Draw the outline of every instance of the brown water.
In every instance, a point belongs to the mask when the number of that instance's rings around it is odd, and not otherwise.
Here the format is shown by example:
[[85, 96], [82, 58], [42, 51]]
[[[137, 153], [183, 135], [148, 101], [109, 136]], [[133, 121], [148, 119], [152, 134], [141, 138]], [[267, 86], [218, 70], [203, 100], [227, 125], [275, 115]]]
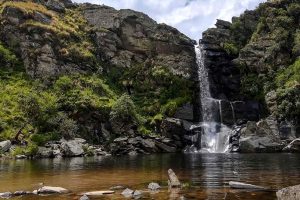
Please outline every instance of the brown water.
[[[31, 199], [52, 200], [79, 199], [80, 193], [97, 190], [106, 190], [115, 185], [125, 185], [132, 189], [138, 189], [145, 190], [144, 199], [179, 199], [182, 195], [187, 199], [196, 199], [257, 200], [270, 200], [276, 199], [275, 192], [262, 192], [242, 190], [233, 190], [228, 187], [228, 181], [239, 181], [269, 187], [276, 189], [292, 185], [300, 184], [300, 154], [161, 154], [157, 155], [126, 157], [108, 157], [86, 158], [60, 159], [28, 160], [0, 160], [0, 192], [23, 190], [32, 190], [37, 187], [38, 183], [43, 182], [47, 185], [64, 187], [72, 191], [70, 194], [63, 195], [37, 196], [33, 195], [13, 198], [27, 200]], [[154, 181], [166, 186], [167, 174], [167, 170], [171, 167], [182, 181], [190, 186], [179, 191], [174, 190], [170, 191], [166, 188], [162, 189], [159, 193], [155, 194], [146, 191], [148, 183]], [[124, 199], [118, 191], [116, 194], [90, 199]]]

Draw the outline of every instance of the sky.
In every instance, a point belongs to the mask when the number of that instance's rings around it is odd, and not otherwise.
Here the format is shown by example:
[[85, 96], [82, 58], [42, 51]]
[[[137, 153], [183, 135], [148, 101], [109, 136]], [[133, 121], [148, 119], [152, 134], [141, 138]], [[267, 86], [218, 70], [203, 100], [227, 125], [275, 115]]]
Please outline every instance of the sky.
[[238, 16], [247, 9], [250, 10], [256, 8], [261, 3], [267, 0], [73, 0], [74, 2], [81, 3], [87, 2], [97, 4], [104, 4], [119, 9], [133, 9], [145, 13], [159, 23], [165, 23], [174, 27], [191, 38], [197, 40], [201, 38], [202, 32], [208, 28], [213, 27], [217, 19], [221, 19], [231, 21], [232, 16]]

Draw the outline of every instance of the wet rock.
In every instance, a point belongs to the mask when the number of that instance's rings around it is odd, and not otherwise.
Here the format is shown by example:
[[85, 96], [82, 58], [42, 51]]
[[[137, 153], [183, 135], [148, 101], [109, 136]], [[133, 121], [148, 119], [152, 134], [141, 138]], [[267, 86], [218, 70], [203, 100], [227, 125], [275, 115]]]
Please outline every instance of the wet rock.
[[88, 196], [84, 194], [82, 197], [81, 196], [79, 200], [89, 200], [89, 197]]
[[297, 186], [293, 186], [285, 188], [284, 188], [276, 192], [277, 199], [280, 200], [299, 200], [300, 198], [300, 185], [295, 185]]
[[10, 149], [11, 145], [12, 145], [10, 140], [8, 140], [0, 142], [0, 152], [4, 152], [3, 153], [8, 151]]
[[150, 183], [149, 182], [148, 189], [153, 190], [157, 190], [161, 188], [159, 184], [154, 182]]
[[121, 190], [126, 188], [123, 186], [114, 186], [109, 188], [111, 189], [109, 190]]
[[26, 159], [28, 157], [25, 155], [16, 155], [15, 158], [18, 159]]
[[134, 192], [134, 191], [128, 188], [126, 188], [121, 194], [125, 197], [127, 198], [132, 197], [132, 196]]
[[10, 192], [3, 192], [5, 193], [0, 193], [0, 198], [11, 198], [13, 194]]
[[174, 153], [177, 151], [176, 147], [169, 146], [163, 143], [156, 141], [155, 144], [156, 142], [156, 146], [157, 146], [161, 149], [162, 149], [163, 152]]
[[67, 193], [70, 191], [66, 189], [61, 187], [60, 187], [44, 186], [39, 189], [37, 191], [38, 194], [53, 194], [58, 193], [60, 194]]
[[16, 191], [15, 193], [14, 191], [14, 196], [20, 196], [30, 194], [32, 193], [28, 191]]
[[128, 137], [118, 137], [120, 138], [116, 138], [114, 141], [115, 143], [119, 143], [126, 142], [128, 141]]
[[271, 153], [272, 152], [280, 152], [284, 146], [284, 145], [281, 141], [275, 140], [271, 139], [273, 138], [268, 137], [250, 136], [252, 137], [241, 138], [240, 141], [240, 152], [245, 153], [250, 153], [259, 152], [257, 153], [263, 152], [267, 152]]
[[192, 104], [187, 104], [183, 105], [184, 106], [178, 108], [174, 116], [176, 118], [184, 120], [193, 121], [194, 117], [194, 113], [193, 109], [194, 109]]
[[168, 184], [170, 188], [176, 187], [180, 187], [181, 185], [181, 184], [178, 178], [175, 173], [172, 169], [169, 169], [168, 171], [168, 175], [169, 179], [168, 180]]
[[61, 148], [63, 156], [69, 157], [82, 156], [84, 154], [83, 145], [81, 141], [77, 140], [72, 140], [63, 142], [62, 141]]
[[143, 193], [143, 191], [139, 190], [135, 190], [133, 194], [133, 196], [134, 198], [141, 197]]
[[49, 158], [54, 157], [53, 150], [50, 148], [43, 147], [39, 147], [38, 150], [37, 156], [39, 156], [41, 158]]
[[231, 188], [240, 189], [251, 189], [258, 190], [262, 190], [266, 189], [266, 188], [259, 186], [245, 183], [239, 182], [230, 181], [229, 184], [229, 185]]
[[90, 192], [84, 193], [84, 195], [89, 196], [101, 196], [107, 194], [112, 194], [116, 192], [113, 191], [94, 191]]

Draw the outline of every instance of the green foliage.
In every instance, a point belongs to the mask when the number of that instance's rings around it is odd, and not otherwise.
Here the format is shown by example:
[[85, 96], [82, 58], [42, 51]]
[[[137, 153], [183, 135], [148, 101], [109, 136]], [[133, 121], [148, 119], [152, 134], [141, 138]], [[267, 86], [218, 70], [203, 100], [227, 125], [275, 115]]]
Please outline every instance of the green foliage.
[[296, 22], [299, 20], [300, 14], [300, 4], [298, 3], [292, 3], [288, 6], [287, 10], [289, 14], [290, 15], [294, 17]]
[[125, 94], [123, 94], [115, 103], [112, 107], [110, 114], [110, 118], [112, 121], [115, 120], [126, 121], [131, 122], [132, 120], [136, 122], [140, 121], [137, 113], [136, 108], [133, 101], [132, 100], [129, 95]]
[[298, 59], [294, 64], [278, 72], [277, 76], [275, 80], [276, 80], [277, 87], [287, 88], [291, 88], [298, 85], [299, 87], [300, 83], [300, 59]]
[[228, 42], [224, 43], [223, 47], [227, 54], [231, 56], [235, 56], [234, 57], [238, 55], [239, 54], [239, 50], [238, 47], [234, 46], [236, 45], [232, 43], [226, 43]]
[[13, 53], [8, 49], [0, 42], [0, 62], [2, 66], [3, 68], [3, 66], [8, 67], [14, 67], [18, 64], [18, 60], [14, 53]]
[[103, 80], [94, 75], [89, 76], [83, 75], [62, 76], [49, 87], [41, 86], [39, 82], [31, 80], [27, 76], [20, 72], [8, 73], [3, 70], [0, 74], [0, 117], [1, 125], [0, 134], [3, 139], [9, 139], [14, 137], [21, 127], [25, 126], [22, 130], [22, 134], [27, 138], [39, 145], [45, 143], [50, 140], [57, 139], [63, 137], [67, 139], [71, 138], [78, 134], [79, 126], [77, 116], [84, 115], [84, 112], [98, 111], [102, 114], [109, 113], [110, 109], [116, 98], [115, 94]]
[[45, 134], [34, 134], [30, 136], [30, 141], [31, 141], [38, 145], [38, 146], [42, 146], [44, 145], [49, 141], [53, 141], [61, 139], [61, 136], [57, 133], [49, 133]]
[[295, 56], [296, 57], [300, 56], [300, 29], [298, 29], [295, 34], [294, 38], [294, 42], [293, 53]]
[[50, 126], [54, 129], [55, 133], [56, 133], [61, 136], [65, 139], [70, 140], [68, 139], [72, 139], [76, 136], [78, 129], [78, 127], [77, 122], [70, 118], [64, 113], [62, 112], [58, 112], [55, 117], [49, 120], [48, 122]]
[[261, 76], [259, 79], [259, 76], [256, 74], [252, 73], [243, 76], [241, 82], [241, 91], [242, 95], [251, 99], [254, 99], [259, 101], [263, 101], [264, 99], [264, 93], [263, 86], [264, 82]]
[[279, 113], [279, 118], [283, 119], [287, 118], [288, 119], [297, 119], [300, 115], [300, 88], [299, 84], [292, 87], [284, 88], [279, 88], [277, 91], [277, 101]]

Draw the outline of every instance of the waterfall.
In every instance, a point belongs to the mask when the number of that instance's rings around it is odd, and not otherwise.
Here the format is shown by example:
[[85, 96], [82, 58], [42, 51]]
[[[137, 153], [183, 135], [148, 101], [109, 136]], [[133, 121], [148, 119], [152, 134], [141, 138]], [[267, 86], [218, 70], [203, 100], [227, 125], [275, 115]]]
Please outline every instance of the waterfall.
[[233, 102], [230, 102], [230, 105], [232, 110], [232, 114], [234, 122], [234, 125], [236, 123], [236, 119], [235, 112], [233, 104]]
[[210, 91], [209, 76], [208, 71], [205, 66], [203, 50], [202, 44], [195, 46], [195, 50], [198, 69], [198, 73], [200, 90], [200, 97], [202, 112], [202, 121], [199, 125], [199, 127], [202, 127], [201, 144], [200, 143], [201, 148], [200, 152], [220, 153], [224, 153], [228, 151], [229, 147], [230, 128], [222, 124], [223, 121], [221, 100], [213, 99]]

